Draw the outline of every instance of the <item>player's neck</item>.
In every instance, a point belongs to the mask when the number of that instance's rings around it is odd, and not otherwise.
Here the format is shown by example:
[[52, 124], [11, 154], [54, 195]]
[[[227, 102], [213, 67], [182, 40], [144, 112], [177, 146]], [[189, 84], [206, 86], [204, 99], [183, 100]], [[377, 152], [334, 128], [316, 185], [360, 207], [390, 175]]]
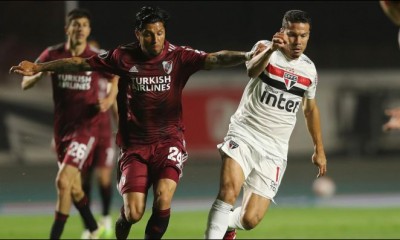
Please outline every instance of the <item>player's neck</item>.
[[66, 49], [70, 52], [72, 56], [78, 56], [82, 54], [86, 48], [87, 44], [86, 42], [81, 43], [79, 44], [75, 44], [70, 41], [68, 41], [66, 45]]

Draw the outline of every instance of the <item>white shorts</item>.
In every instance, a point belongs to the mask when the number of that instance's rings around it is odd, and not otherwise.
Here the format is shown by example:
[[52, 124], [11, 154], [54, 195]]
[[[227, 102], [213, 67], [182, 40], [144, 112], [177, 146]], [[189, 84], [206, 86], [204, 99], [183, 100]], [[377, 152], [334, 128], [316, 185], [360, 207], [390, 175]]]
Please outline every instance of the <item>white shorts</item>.
[[287, 160], [273, 156], [262, 155], [251, 146], [246, 143], [239, 138], [231, 137], [226, 137], [224, 142], [218, 145], [218, 148], [224, 152], [238, 163], [241, 167], [244, 173], [245, 181], [243, 186], [244, 190], [249, 189], [256, 194], [274, 201], [273, 199], [277, 192], [279, 187], [287, 165]]

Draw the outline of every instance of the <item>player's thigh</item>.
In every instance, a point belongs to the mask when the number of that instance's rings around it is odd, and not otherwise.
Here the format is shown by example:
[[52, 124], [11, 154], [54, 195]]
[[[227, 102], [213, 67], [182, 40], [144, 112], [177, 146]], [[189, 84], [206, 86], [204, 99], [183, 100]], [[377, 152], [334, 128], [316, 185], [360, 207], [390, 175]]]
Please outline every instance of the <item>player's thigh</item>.
[[177, 186], [177, 182], [171, 179], [165, 178], [158, 180], [158, 182], [152, 187], [154, 187], [153, 192], [154, 190], [154, 200], [153, 207], [163, 210], [170, 208], [171, 206], [172, 199], [176, 190]]
[[56, 184], [58, 188], [67, 188], [72, 187], [76, 177], [81, 174], [78, 168], [74, 166], [63, 163], [61, 165], [57, 174], [56, 180]]
[[100, 184], [103, 186], [111, 184], [112, 180], [113, 168], [107, 167], [98, 167], [97, 169], [96, 167], [96, 172], [97, 178]]
[[220, 191], [224, 192], [225, 191], [234, 191], [235, 195], [239, 194], [245, 178], [241, 165], [234, 159], [231, 157], [227, 155], [221, 150], [221, 157], [223, 162], [222, 164], [220, 180]]

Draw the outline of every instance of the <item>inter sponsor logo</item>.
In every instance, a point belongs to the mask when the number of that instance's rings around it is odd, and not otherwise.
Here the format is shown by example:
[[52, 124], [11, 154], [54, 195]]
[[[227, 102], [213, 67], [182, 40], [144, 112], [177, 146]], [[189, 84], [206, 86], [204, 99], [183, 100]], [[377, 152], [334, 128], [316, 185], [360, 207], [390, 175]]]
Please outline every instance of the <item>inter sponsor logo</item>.
[[269, 92], [266, 90], [264, 90], [261, 96], [261, 97], [260, 101], [263, 103], [279, 109], [294, 113], [297, 112], [298, 109], [300, 105], [300, 101], [295, 101], [288, 99], [285, 98], [283, 93], [278, 94], [274, 94]]

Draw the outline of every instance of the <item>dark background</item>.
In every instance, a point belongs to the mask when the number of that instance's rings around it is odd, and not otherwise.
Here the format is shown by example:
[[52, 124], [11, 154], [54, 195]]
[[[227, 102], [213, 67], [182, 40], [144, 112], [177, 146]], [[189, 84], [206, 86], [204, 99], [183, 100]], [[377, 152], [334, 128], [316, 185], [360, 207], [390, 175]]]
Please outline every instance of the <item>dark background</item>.
[[[100, 42], [103, 48], [110, 49], [122, 43], [127, 43], [135, 40], [133, 25], [136, 13], [143, 5], [152, 5], [161, 7], [170, 13], [171, 17], [167, 32], [167, 39], [176, 45], [188, 45], [209, 52], [225, 49], [236, 50], [249, 50], [259, 39], [271, 39], [272, 35], [280, 28], [283, 15], [288, 9], [300, 9], [308, 12], [312, 18], [313, 23], [310, 42], [306, 54], [316, 63], [317, 69], [397, 68], [400, 58], [397, 40], [398, 29], [384, 14], [379, 5], [378, 1], [111, 1], [77, 1], [80, 7], [89, 9], [93, 14], [92, 31], [92, 36]], [[66, 2], [62, 1], [2, 1], [0, 5], [0, 59], [3, 70], [8, 70], [9, 65], [20, 61], [22, 56], [34, 59], [45, 47], [64, 40], [63, 26]]]

